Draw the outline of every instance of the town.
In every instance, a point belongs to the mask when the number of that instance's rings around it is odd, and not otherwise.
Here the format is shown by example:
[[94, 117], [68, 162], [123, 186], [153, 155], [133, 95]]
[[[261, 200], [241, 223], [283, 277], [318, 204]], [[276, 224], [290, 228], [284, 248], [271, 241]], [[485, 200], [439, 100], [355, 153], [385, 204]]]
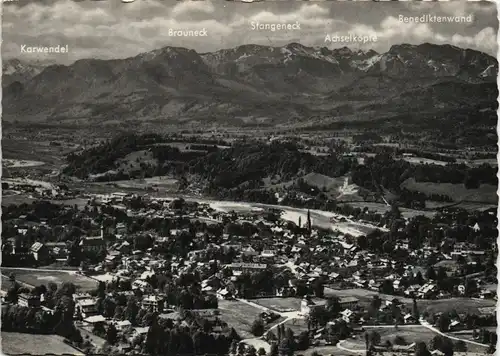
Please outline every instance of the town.
[[[331, 229], [315, 227], [316, 210], [302, 209], [284, 218], [280, 207], [225, 206], [215, 203], [117, 192], [104, 195], [89, 195], [84, 207], [60, 205], [42, 201], [8, 207], [3, 211], [2, 278], [2, 331], [53, 330], [82, 353], [181, 354], [249, 354], [290, 355], [313, 348], [335, 355], [337, 351], [366, 352], [419, 353], [425, 343], [408, 340], [399, 335], [400, 331], [411, 336], [429, 334], [433, 354], [464, 352], [493, 353], [496, 345], [496, 211], [472, 212], [449, 208], [430, 219], [419, 216], [405, 220], [396, 206], [382, 216], [374, 216], [366, 211], [346, 217], [341, 209], [330, 215]], [[350, 234], [334, 227], [347, 220], [360, 223], [366, 233]]]
[[160, 1], [110, 1], [3, 1], [2, 12], [2, 104], [1, 351], [5, 355], [156, 356], [481, 356], [497, 353], [498, 251], [498, 21], [495, 3], [483, 1]]

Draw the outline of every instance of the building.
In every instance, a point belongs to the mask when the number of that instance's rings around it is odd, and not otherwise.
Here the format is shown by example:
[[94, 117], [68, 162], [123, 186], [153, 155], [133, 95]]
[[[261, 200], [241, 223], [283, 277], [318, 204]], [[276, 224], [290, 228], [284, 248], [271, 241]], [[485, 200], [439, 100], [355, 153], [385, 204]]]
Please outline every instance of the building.
[[68, 254], [68, 251], [67, 246], [65, 242], [49, 242], [44, 245], [48, 248], [49, 252], [54, 258], [59, 259], [63, 259], [67, 258]]
[[149, 293], [153, 292], [153, 289], [151, 285], [147, 282], [143, 280], [136, 280], [132, 282], [132, 289], [138, 289], [142, 291], [144, 293]]
[[42, 263], [48, 261], [50, 254], [48, 248], [43, 244], [39, 242], [36, 242], [31, 246], [30, 251], [33, 255], [34, 259], [38, 262]]
[[104, 233], [103, 229], [101, 227], [101, 235], [96, 237], [85, 237], [80, 241], [79, 245], [82, 250], [83, 253], [90, 253], [99, 254], [106, 250], [106, 245], [105, 241], [103, 237]]
[[123, 331], [127, 329], [128, 328], [132, 327], [132, 325], [130, 321], [126, 320], [122, 321], [117, 321], [115, 324], [116, 329], [119, 331]]
[[221, 289], [216, 292], [216, 295], [218, 299], [226, 300], [230, 300], [233, 299], [232, 293], [225, 288], [223, 289]]
[[232, 270], [234, 274], [249, 273], [253, 273], [262, 271], [266, 269], [267, 265], [266, 264], [252, 263], [234, 263], [227, 265], [228, 266], [226, 267]]
[[357, 298], [353, 297], [342, 297], [339, 299], [339, 303], [342, 309], [351, 309], [355, 308], [358, 304], [359, 300]]
[[165, 301], [163, 297], [155, 295], [151, 295], [144, 297], [141, 304], [142, 308], [153, 311], [154, 312], [159, 312], [159, 313], [163, 312]]
[[117, 225], [116, 223], [115, 234], [122, 235], [126, 234], [127, 232], [127, 225], [123, 223], [118, 223]]
[[18, 296], [18, 305], [25, 307], [36, 308], [40, 307], [41, 303], [40, 297], [36, 295], [26, 294], [28, 293], [23, 293]]
[[319, 301], [315, 302], [309, 297], [304, 297], [302, 301], [301, 302], [301, 306], [300, 313], [303, 315], [308, 315], [313, 309], [320, 308], [324, 308], [326, 303], [325, 301]]
[[259, 257], [260, 262], [273, 263], [275, 262], [276, 254], [274, 251], [270, 250], [263, 250], [260, 256]]
[[97, 306], [97, 302], [93, 299], [80, 299], [76, 304], [77, 310], [79, 310], [83, 318], [88, 318], [88, 317], [96, 315], [98, 313]]
[[98, 324], [104, 325], [106, 321], [106, 319], [101, 315], [94, 315], [84, 319], [84, 322], [88, 325], [93, 325], [94, 327]]

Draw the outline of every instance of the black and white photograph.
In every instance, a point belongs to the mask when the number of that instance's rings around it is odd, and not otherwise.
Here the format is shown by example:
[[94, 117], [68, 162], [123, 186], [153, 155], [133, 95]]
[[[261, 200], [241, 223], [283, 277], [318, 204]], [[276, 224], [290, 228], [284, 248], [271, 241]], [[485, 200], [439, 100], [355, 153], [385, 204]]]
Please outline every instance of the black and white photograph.
[[3, 0], [1, 6], [2, 49], [1, 352], [6, 355], [251, 356], [478, 356], [495, 354], [497, 347], [497, 209], [498, 13], [495, 1], [345, 1]]

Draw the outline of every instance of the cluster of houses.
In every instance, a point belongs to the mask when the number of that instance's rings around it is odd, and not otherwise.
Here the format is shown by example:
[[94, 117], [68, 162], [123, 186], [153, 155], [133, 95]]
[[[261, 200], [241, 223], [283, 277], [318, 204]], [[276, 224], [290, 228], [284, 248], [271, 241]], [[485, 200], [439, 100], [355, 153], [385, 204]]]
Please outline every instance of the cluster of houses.
[[[100, 236], [86, 236], [81, 239], [79, 245], [83, 254], [105, 256], [100, 262], [81, 267], [81, 273], [102, 281], [125, 280], [130, 282], [131, 290], [119, 292], [125, 295], [139, 294], [141, 308], [157, 312], [166, 319], [178, 319], [178, 311], [167, 303], [166, 296], [152, 286], [150, 279], [167, 271], [174, 276], [195, 271], [204, 276], [201, 285], [202, 292], [226, 300], [242, 296], [231, 286], [237, 277], [247, 273], [252, 274], [267, 270], [269, 266], [285, 270], [296, 280], [305, 282], [309, 287], [319, 280], [325, 285], [335, 286], [342, 283], [349, 288], [360, 288], [379, 292], [382, 284], [390, 280], [394, 294], [425, 299], [450, 296], [441, 292], [433, 280], [425, 280], [420, 284], [402, 285], [402, 278], [413, 278], [419, 273], [425, 276], [425, 270], [418, 266], [406, 265], [401, 270], [395, 260], [378, 256], [359, 249], [356, 244], [339, 232], [334, 232], [328, 236], [321, 235], [309, 225], [307, 231], [298, 235], [284, 223], [265, 220], [260, 212], [235, 217], [235, 213], [215, 212], [203, 204], [185, 213], [188, 217], [206, 219], [214, 222], [223, 221], [249, 222], [256, 225], [266, 226], [263, 236], [235, 236], [225, 233], [214, 242], [206, 243], [204, 248], [190, 251], [185, 259], [174, 257], [167, 261], [162, 254], [154, 252], [156, 246], [185, 232], [184, 230], [170, 230], [169, 236], [152, 236], [154, 241], [153, 247], [146, 250], [135, 250], [127, 240], [128, 231], [126, 223], [119, 223], [111, 228], [101, 228]], [[75, 317], [88, 327], [102, 323], [113, 323], [118, 330], [130, 329], [130, 322], [106, 318], [98, 313], [97, 299], [86, 293], [78, 293], [73, 296], [75, 303]], [[52, 242], [45, 243], [35, 242], [29, 249], [35, 260], [41, 263], [51, 258], [64, 259], [68, 257], [69, 248], [66, 243]], [[133, 211], [122, 207], [131, 217], [163, 217], [175, 214], [169, 203], [158, 199], [151, 199], [152, 207]], [[350, 324], [354, 320], [363, 323], [359, 300], [353, 296], [340, 297], [341, 319]], [[455, 261], [460, 257], [480, 256], [484, 252], [476, 251], [466, 244], [456, 243], [449, 255], [442, 254], [441, 261]], [[410, 251], [408, 240], [397, 243], [396, 248], [407, 250], [411, 257], [418, 254], [424, 258], [440, 254], [439, 249], [426, 246], [419, 251]], [[308, 315], [316, 308], [325, 308], [325, 299], [304, 298], [301, 302], [299, 312], [303, 315]], [[100, 204], [112, 204], [119, 207], [129, 197], [123, 193], [99, 197]], [[269, 296], [280, 297], [295, 296], [295, 284], [290, 280], [288, 285], [276, 290]], [[209, 257], [214, 250], [226, 253], [232, 251], [235, 257], [230, 263], [222, 263]], [[31, 307], [40, 307], [43, 303], [35, 296], [20, 294], [19, 304]], [[417, 323], [410, 311], [403, 314], [404, 324]], [[485, 289], [480, 292], [481, 298], [496, 298], [496, 293]], [[381, 312], [392, 308], [390, 299], [380, 307]], [[146, 334], [148, 329], [135, 327], [134, 335]], [[206, 234], [196, 232], [196, 239], [202, 240]], [[456, 289], [465, 294], [465, 287], [459, 284]], [[105, 237], [114, 234], [112, 242]], [[259, 244], [252, 243], [258, 238]]]

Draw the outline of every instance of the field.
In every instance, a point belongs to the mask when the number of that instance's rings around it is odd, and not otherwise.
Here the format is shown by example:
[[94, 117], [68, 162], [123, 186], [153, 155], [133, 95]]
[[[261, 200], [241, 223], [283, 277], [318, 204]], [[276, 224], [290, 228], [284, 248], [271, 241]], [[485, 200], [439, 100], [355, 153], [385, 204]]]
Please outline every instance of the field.
[[[381, 294], [377, 292], [358, 288], [346, 289], [339, 289], [325, 288], [325, 297], [333, 296], [342, 297], [346, 297], [351, 296], [359, 299], [359, 304], [364, 306], [368, 306], [371, 302], [374, 296], [377, 295], [384, 300], [389, 300], [395, 298], [394, 296]], [[398, 296], [396, 297], [401, 303], [412, 304], [412, 299]]]
[[352, 356], [353, 354], [347, 351], [342, 350], [334, 346], [319, 346], [315, 347], [311, 347], [308, 349], [304, 351], [297, 351], [293, 354], [297, 356], [301, 355], [306, 356], [311, 356], [315, 353], [319, 353], [317, 354], [322, 355], [349, 356]]
[[120, 159], [116, 162], [117, 166], [117, 170], [121, 170], [126, 173], [129, 173], [135, 170], [141, 169], [141, 165], [150, 165], [155, 166], [159, 163], [153, 156], [152, 152], [145, 150], [141, 150], [139, 151], [135, 151]]
[[94, 289], [98, 286], [96, 281], [87, 277], [81, 275], [60, 271], [47, 271], [35, 269], [2, 268], [2, 274], [7, 275], [14, 274], [16, 279], [20, 282], [35, 286], [42, 284], [47, 285], [50, 281], [60, 285], [66, 282], [70, 282], [75, 284], [78, 290], [85, 291], [89, 291]]
[[[494, 300], [486, 300], [466, 298], [449, 298], [451, 299], [431, 300], [425, 300], [417, 299], [417, 303], [421, 312], [427, 312], [431, 314], [439, 312], [443, 312], [455, 310], [459, 313], [480, 313], [478, 309], [497, 305]], [[359, 304], [365, 306], [369, 305], [374, 296], [378, 295], [381, 299], [388, 300], [395, 298], [409, 306], [412, 306], [412, 299], [399, 296], [384, 295], [373, 291], [362, 289], [346, 289], [340, 290], [328, 288], [325, 288], [325, 295], [326, 297], [334, 295], [339, 297], [352, 296], [359, 299]]]
[[84, 355], [63, 342], [63, 337], [56, 335], [41, 335], [27, 334], [12, 332], [7, 332], [1, 331], [1, 349], [3, 354], [10, 355], [22, 354], [41, 355], [51, 354], [60, 355], [64, 354], [79, 355]]
[[219, 306], [220, 314], [219, 318], [235, 329], [238, 334], [243, 338], [252, 338], [255, 336], [250, 332], [252, 323], [258, 318], [262, 310], [242, 302], [233, 300], [230, 301], [226, 300], [219, 300]]
[[[303, 179], [305, 183], [318, 189], [325, 193], [326, 196], [330, 198], [345, 201], [356, 201], [363, 200], [359, 193], [363, 189], [349, 181], [349, 177], [338, 177], [334, 178], [322, 174], [314, 173], [310, 173], [300, 178]], [[272, 184], [268, 181], [267, 187], [275, 189], [281, 189], [285, 190], [289, 187], [297, 183], [298, 178], [294, 180], [277, 184]]]
[[307, 321], [304, 319], [291, 319], [293, 320], [289, 320], [284, 323], [286, 329], [290, 328], [296, 336], [302, 332], [308, 330]]
[[455, 310], [459, 313], [475, 313], [479, 314], [479, 308], [494, 307], [497, 303], [493, 300], [487, 300], [467, 298], [450, 298], [452, 299], [434, 300], [424, 300], [420, 301], [418, 299], [417, 302], [421, 307], [422, 312], [427, 312], [431, 314], [439, 312], [445, 312]]
[[414, 178], [410, 178], [401, 184], [401, 187], [413, 191], [418, 191], [428, 195], [433, 194], [446, 195], [453, 199], [454, 201], [481, 202], [489, 204], [498, 204], [497, 191], [497, 187], [489, 184], [483, 184], [477, 189], [466, 189], [463, 184], [440, 183], [424, 182], [416, 182]]
[[157, 176], [152, 178], [138, 179], [122, 181], [118, 181], [114, 182], [117, 186], [117, 187], [129, 189], [142, 189], [153, 188], [164, 191], [178, 191], [178, 180], [167, 176]]
[[282, 312], [295, 311], [300, 310], [301, 299], [297, 298], [282, 298], [276, 297], [278, 298], [260, 298], [253, 301], [256, 303], [263, 306], [275, 311]]
[[[416, 326], [414, 327], [399, 327], [397, 330], [392, 327], [365, 327], [366, 332], [375, 331], [381, 335], [381, 344], [384, 344], [387, 339], [394, 345], [394, 339], [398, 336], [403, 337], [408, 344], [421, 341], [427, 344], [438, 334], [422, 326]], [[351, 349], [365, 349], [365, 340], [363, 335], [358, 335], [356, 339], [349, 339], [342, 343], [342, 346]]]
[[[383, 203], [369, 202], [351, 202], [346, 204], [355, 208], [357, 207], [362, 209], [366, 207], [371, 211], [383, 214], [388, 211], [392, 208]], [[404, 218], [412, 218], [416, 216], [423, 215], [427, 217], [431, 218], [437, 213], [433, 211], [427, 211], [410, 209], [402, 207], [398, 208], [400, 209], [401, 213]], [[443, 204], [439, 205], [442, 206]]]

